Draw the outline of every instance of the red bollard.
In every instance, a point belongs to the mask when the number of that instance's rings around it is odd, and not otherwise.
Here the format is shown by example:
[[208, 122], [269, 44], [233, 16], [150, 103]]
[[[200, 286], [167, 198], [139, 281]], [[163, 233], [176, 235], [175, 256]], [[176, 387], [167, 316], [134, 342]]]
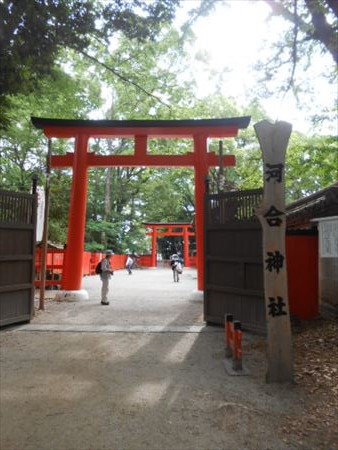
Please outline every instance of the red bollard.
[[226, 346], [225, 351], [226, 357], [231, 358], [233, 355], [233, 315], [231, 314], [226, 314], [225, 317], [225, 340]]
[[238, 321], [234, 321], [233, 324], [233, 341], [234, 345], [233, 358], [233, 370], [242, 370], [242, 338], [241, 323]]

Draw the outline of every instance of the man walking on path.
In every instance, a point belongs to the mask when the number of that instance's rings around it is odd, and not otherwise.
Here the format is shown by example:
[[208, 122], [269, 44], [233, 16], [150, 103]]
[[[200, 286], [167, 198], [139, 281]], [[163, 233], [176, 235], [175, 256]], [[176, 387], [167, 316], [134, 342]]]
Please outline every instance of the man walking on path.
[[130, 254], [128, 254], [127, 257], [126, 264], [126, 268], [128, 272], [129, 275], [133, 274], [132, 273], [132, 269], [131, 271], [134, 262]]
[[113, 254], [112, 250], [108, 250], [104, 253], [106, 253], [106, 257], [101, 261], [101, 270], [100, 277], [102, 282], [101, 297], [101, 304], [104, 305], [109, 305], [109, 302], [107, 296], [108, 296], [109, 288], [109, 281], [112, 275], [113, 275], [113, 271], [110, 264], [110, 259]]

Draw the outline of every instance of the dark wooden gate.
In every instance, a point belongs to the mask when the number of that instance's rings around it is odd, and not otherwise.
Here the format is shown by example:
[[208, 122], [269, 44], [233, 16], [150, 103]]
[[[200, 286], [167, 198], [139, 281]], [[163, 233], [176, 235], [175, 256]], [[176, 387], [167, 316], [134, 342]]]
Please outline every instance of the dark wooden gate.
[[205, 201], [205, 267], [204, 300], [204, 320], [210, 324], [224, 324], [224, 316], [228, 313], [233, 314], [235, 320], [240, 320], [244, 329], [260, 332], [265, 332], [265, 318], [262, 249], [262, 233], [260, 224], [254, 213], [254, 209], [262, 202], [263, 190], [251, 190], [218, 194], [206, 194]]
[[0, 191], [0, 326], [31, 320], [34, 309], [34, 268], [35, 246], [36, 220], [36, 196], [28, 194]]

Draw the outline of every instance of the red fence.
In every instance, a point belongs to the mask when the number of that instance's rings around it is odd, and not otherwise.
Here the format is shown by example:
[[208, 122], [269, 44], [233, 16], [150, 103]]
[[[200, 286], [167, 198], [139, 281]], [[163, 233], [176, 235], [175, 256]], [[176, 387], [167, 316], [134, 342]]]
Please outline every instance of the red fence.
[[[64, 256], [65, 251], [57, 249], [48, 249], [46, 260], [46, 286], [51, 287], [55, 286], [57, 287], [61, 285]], [[105, 255], [101, 253], [96, 253], [84, 252], [83, 259], [83, 276], [95, 275], [95, 269], [97, 264]], [[35, 261], [35, 286], [39, 288], [40, 286], [41, 258], [41, 250], [39, 247], [36, 252]], [[125, 268], [126, 255], [113, 255], [111, 259], [111, 265], [114, 271]]]
[[[46, 256], [46, 286], [50, 288], [50, 287], [60, 285], [62, 273], [64, 256], [64, 250], [53, 249], [49, 249]], [[40, 278], [41, 266], [42, 252], [41, 248], [37, 248], [35, 256], [35, 286], [39, 288], [40, 286]]]
[[151, 255], [144, 255], [137, 258], [137, 265], [141, 267], [151, 267], [152, 265], [152, 259]]
[[[152, 256], [150, 255], [143, 255], [137, 258], [137, 266], [142, 267], [152, 267]], [[196, 256], [191, 256], [189, 257], [190, 267], [196, 267]], [[170, 261], [168, 260], [164, 260], [160, 262], [157, 262], [157, 266], [170, 266]]]

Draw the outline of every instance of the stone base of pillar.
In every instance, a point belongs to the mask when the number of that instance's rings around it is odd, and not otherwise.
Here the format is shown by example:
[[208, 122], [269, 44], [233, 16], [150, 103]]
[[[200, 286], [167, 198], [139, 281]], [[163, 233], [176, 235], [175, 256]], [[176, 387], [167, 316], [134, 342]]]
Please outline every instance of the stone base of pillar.
[[88, 300], [89, 296], [87, 291], [82, 289], [83, 290], [64, 290], [60, 291], [56, 294], [54, 299], [57, 301], [62, 302], [62, 301], [69, 302], [75, 302], [83, 300]]
[[204, 296], [204, 291], [199, 290], [195, 290], [191, 292], [189, 300], [192, 301], [203, 302]]

